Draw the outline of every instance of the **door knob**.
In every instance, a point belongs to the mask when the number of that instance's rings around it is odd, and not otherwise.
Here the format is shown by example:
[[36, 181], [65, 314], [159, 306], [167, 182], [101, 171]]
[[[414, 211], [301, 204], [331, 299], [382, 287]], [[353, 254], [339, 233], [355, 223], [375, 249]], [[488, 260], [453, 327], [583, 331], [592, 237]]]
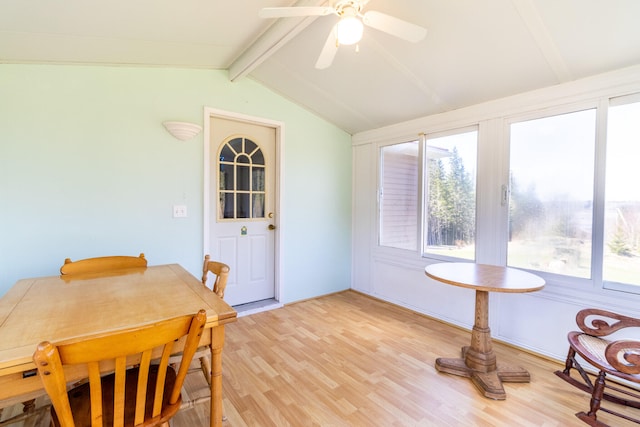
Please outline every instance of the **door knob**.
[[272, 224], [269, 224], [268, 227], [269, 230], [275, 230], [276, 228], [276, 226]]

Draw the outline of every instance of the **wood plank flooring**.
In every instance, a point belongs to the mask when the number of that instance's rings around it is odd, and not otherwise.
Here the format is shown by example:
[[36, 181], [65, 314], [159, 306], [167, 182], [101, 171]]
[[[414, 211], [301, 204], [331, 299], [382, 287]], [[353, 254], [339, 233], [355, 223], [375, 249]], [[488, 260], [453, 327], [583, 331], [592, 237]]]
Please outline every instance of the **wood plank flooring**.
[[[531, 383], [506, 383], [506, 401], [495, 401], [482, 397], [468, 379], [436, 372], [434, 365], [436, 357], [457, 357], [462, 346], [469, 344], [469, 332], [352, 291], [348, 291], [288, 305], [283, 308], [239, 318], [237, 322], [226, 327], [226, 341], [223, 353], [223, 390], [226, 427], [265, 426], [587, 426], [573, 415], [588, 408], [589, 397], [554, 375], [560, 364], [499, 343], [493, 343], [499, 362], [523, 366], [531, 372]], [[182, 411], [171, 422], [174, 427], [209, 426], [208, 402]], [[206, 394], [206, 384], [201, 374], [188, 377], [186, 391], [192, 398]], [[600, 419], [614, 426], [636, 425], [602, 412]], [[635, 415], [640, 411], [624, 408], [623, 412]], [[49, 425], [45, 417], [35, 427]]]

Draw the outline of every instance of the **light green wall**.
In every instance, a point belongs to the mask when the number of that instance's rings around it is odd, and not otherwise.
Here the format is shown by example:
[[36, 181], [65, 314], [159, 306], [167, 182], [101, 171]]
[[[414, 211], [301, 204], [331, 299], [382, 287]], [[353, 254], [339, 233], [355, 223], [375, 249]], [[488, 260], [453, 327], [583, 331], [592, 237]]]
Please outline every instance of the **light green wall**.
[[[154, 68], [29, 65], [0, 64], [0, 296], [20, 278], [55, 275], [66, 256], [74, 259], [104, 255], [145, 253], [150, 264], [179, 263], [196, 275], [201, 267], [203, 236], [203, 134], [183, 143], [167, 133], [161, 123], [166, 120], [183, 120], [202, 124], [204, 106], [279, 121], [285, 123], [284, 148], [282, 234], [283, 259], [281, 302], [285, 303], [350, 288], [351, 268], [351, 140], [348, 134], [251, 80], [231, 83], [225, 71]], [[187, 204], [189, 218], [172, 219], [173, 204]]]

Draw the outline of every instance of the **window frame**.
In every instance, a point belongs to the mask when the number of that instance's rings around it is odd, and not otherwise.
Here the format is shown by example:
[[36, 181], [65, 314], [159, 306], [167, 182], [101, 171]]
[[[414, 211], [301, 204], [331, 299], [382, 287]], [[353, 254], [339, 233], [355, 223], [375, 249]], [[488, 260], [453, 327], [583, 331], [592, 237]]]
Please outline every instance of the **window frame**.
[[[506, 144], [505, 161], [505, 174], [502, 179], [509, 193], [511, 191], [509, 179], [510, 167], [509, 162], [511, 137], [510, 132], [512, 124], [551, 117], [574, 113], [591, 109], [595, 109], [595, 138], [593, 199], [592, 220], [592, 234], [591, 271], [590, 278], [584, 278], [518, 267], [518, 269], [528, 271], [545, 279], [547, 284], [553, 283], [569, 289], [578, 290], [592, 289], [597, 286], [596, 273], [596, 263], [595, 255], [602, 246], [601, 233], [597, 233], [597, 227], [602, 221], [600, 213], [602, 206], [602, 193], [599, 193], [599, 183], [603, 180], [602, 171], [599, 166], [599, 158], [601, 147], [603, 143], [602, 134], [601, 112], [602, 104], [598, 99], [574, 103], [564, 104], [538, 110], [528, 111], [522, 113], [506, 116], [504, 120], [504, 131]], [[507, 265], [507, 252], [508, 238], [506, 235], [501, 242], [504, 247], [503, 256], [501, 260], [502, 265]], [[508, 224], [509, 218], [508, 213], [509, 205], [507, 201], [505, 208], [506, 213], [505, 230], [508, 230]]]
[[[426, 222], [427, 214], [425, 204], [425, 189], [427, 185], [425, 171], [427, 167], [426, 150], [426, 140], [430, 138], [437, 138], [472, 132], [477, 132], [476, 149], [477, 156], [479, 157], [481, 129], [479, 123], [473, 123], [453, 127], [429, 133], [419, 133], [417, 138], [406, 137], [383, 142], [376, 145], [377, 182], [376, 187], [376, 221], [375, 246], [378, 251], [389, 253], [414, 253], [418, 255], [420, 260], [451, 261], [461, 261], [474, 262], [469, 259], [428, 253], [424, 253], [424, 234], [426, 230]], [[412, 250], [389, 246], [381, 245], [382, 219], [383, 177], [384, 172], [383, 159], [383, 148], [408, 143], [418, 141], [418, 155], [417, 159], [418, 175], [418, 193], [417, 202], [418, 206], [417, 223], [417, 243], [416, 248]], [[479, 175], [478, 158], [476, 158], [475, 180], [476, 184], [475, 202], [476, 206], [475, 220], [476, 230], [476, 245], [474, 253], [475, 261], [478, 253], [477, 244], [478, 210], [477, 208]]]
[[[266, 207], [264, 204], [267, 199], [267, 189], [264, 185], [267, 177], [268, 169], [266, 160], [262, 146], [246, 135], [233, 135], [228, 138], [218, 147], [216, 164], [217, 168], [216, 172], [218, 184], [216, 190], [217, 221], [222, 222], [235, 222], [264, 221], [266, 218]], [[248, 197], [249, 211], [249, 216], [245, 217], [241, 217], [237, 216], [238, 210], [238, 195], [245, 195]], [[238, 189], [238, 167], [244, 167], [248, 168], [248, 189]], [[223, 165], [232, 168], [233, 172], [233, 188], [221, 188], [224, 182], [222, 169]], [[233, 217], [224, 217], [225, 213], [223, 208], [224, 204], [221, 200], [224, 195], [226, 200], [226, 195], [233, 195]], [[262, 209], [263, 216], [254, 216], [254, 195], [262, 195], [263, 204]], [[254, 170], [262, 170], [263, 190], [254, 189]], [[234, 160], [222, 159], [222, 152], [228, 147], [234, 154]], [[240, 140], [242, 145], [241, 153], [232, 146], [232, 142], [236, 140]], [[254, 162], [252, 156], [257, 153], [261, 154], [263, 160], [262, 164]], [[248, 152], [246, 146], [247, 141], [255, 145], [254, 149]], [[238, 157], [246, 157], [249, 162], [238, 162]]]
[[420, 222], [421, 211], [420, 207], [422, 203], [422, 185], [421, 180], [422, 172], [420, 159], [422, 156], [423, 145], [419, 138], [405, 138], [379, 144], [376, 147], [377, 180], [376, 185], [376, 231], [375, 235], [376, 239], [376, 247], [383, 251], [397, 251], [413, 253], [419, 250], [420, 235], [422, 234], [420, 224], [418, 224], [415, 249], [408, 249], [385, 245], [381, 245], [382, 237], [382, 206], [384, 194], [383, 178], [384, 170], [383, 148], [416, 142], [418, 142], [417, 166], [418, 170], [418, 195], [417, 202], [418, 208], [417, 217], [417, 221]]
[[[606, 151], [609, 107], [613, 106], [636, 102], [640, 102], [640, 91], [623, 95], [610, 95], [596, 98], [586, 101], [559, 105], [544, 109], [525, 112], [505, 117], [504, 122], [504, 129], [507, 148], [506, 165], [507, 174], [509, 170], [508, 160], [509, 156], [510, 134], [511, 124], [520, 122], [576, 112], [595, 108], [595, 140], [592, 227], [591, 278], [583, 278], [523, 268], [525, 270], [544, 278], [547, 284], [563, 293], [580, 291], [601, 293], [607, 295], [613, 295], [621, 293], [628, 293], [640, 296], [640, 286], [633, 284], [605, 281], [603, 277], [603, 271], [605, 243], [604, 238], [606, 167]], [[505, 246], [503, 262], [506, 266], [507, 259], [506, 247], [507, 243], [506, 239], [502, 242]], [[503, 178], [508, 182], [508, 174]]]
[[[510, 128], [515, 123], [573, 113], [591, 109], [595, 109], [595, 139], [592, 223], [591, 278], [585, 278], [522, 268], [545, 279], [548, 289], [558, 298], [576, 302], [577, 295], [598, 294], [614, 298], [622, 292], [640, 296], [640, 289], [638, 285], [603, 281], [603, 272], [605, 196], [607, 124], [609, 107], [613, 105], [621, 105], [640, 101], [640, 91], [636, 90], [628, 94], [616, 95], [608, 94], [573, 102], [562, 103], [531, 109], [523, 109], [517, 112], [461, 125], [457, 123], [434, 131], [419, 133], [419, 183], [418, 248], [415, 252], [414, 262], [418, 265], [421, 260], [434, 262], [461, 261], [474, 262], [468, 259], [425, 253], [423, 236], [426, 229], [426, 159], [425, 154], [427, 138], [433, 138], [476, 130], [478, 134], [476, 179], [476, 237], [475, 262], [506, 265], [508, 236], [508, 202], [503, 206], [496, 207], [495, 202], [501, 198], [503, 190], [496, 187], [505, 186], [509, 192]], [[380, 245], [380, 197], [382, 174], [381, 156], [383, 147], [414, 141], [410, 136], [377, 143], [377, 179], [376, 248], [378, 254], [400, 254], [414, 251]], [[500, 165], [499, 178], [488, 176], [489, 163], [495, 166], [497, 161]], [[480, 193], [489, 193], [489, 202], [481, 206]], [[488, 135], [502, 135], [501, 140], [493, 142], [487, 140]], [[481, 253], [488, 248], [492, 253], [487, 256]], [[488, 157], [498, 157], [489, 162]]]
[[[421, 211], [419, 245], [421, 258], [429, 260], [459, 262], [477, 262], [478, 254], [477, 244], [478, 218], [478, 200], [479, 168], [480, 134], [480, 124], [472, 124], [464, 126], [452, 128], [436, 132], [424, 133], [420, 134], [421, 153], [420, 157], [421, 161], [421, 191], [420, 198], [421, 202], [420, 207]], [[427, 190], [428, 192], [427, 155], [427, 140], [462, 134], [471, 132], [476, 132], [477, 135], [476, 140], [475, 197], [474, 201], [475, 205], [475, 219], [474, 217], [475, 226], [474, 259], [470, 260], [466, 258], [430, 253], [426, 252], [425, 236], [428, 216], [426, 203], [428, 199]]]
[[521, 267], [515, 267], [543, 277], [548, 282], [560, 283], [573, 287], [584, 287], [586, 283], [589, 287], [593, 287], [596, 282], [594, 278], [594, 272], [596, 245], [601, 244], [596, 237], [596, 226], [598, 206], [598, 192], [599, 172], [595, 166], [598, 162], [599, 148], [602, 140], [600, 136], [599, 103], [590, 101], [558, 106], [542, 110], [531, 111], [521, 114], [512, 115], [505, 118], [504, 125], [505, 138], [506, 142], [505, 165], [506, 174], [503, 178], [507, 190], [505, 207], [506, 213], [506, 220], [504, 224], [506, 235], [502, 242], [504, 249], [503, 256], [501, 260], [502, 264], [506, 266], [508, 261], [508, 250], [509, 202], [511, 190], [510, 175], [511, 165], [509, 164], [511, 152], [511, 128], [513, 124], [554, 117], [590, 110], [595, 110], [594, 172], [593, 181], [592, 231], [592, 247], [590, 257], [591, 269], [589, 278], [579, 277]]
[[604, 280], [604, 249], [605, 245], [604, 238], [604, 227], [606, 204], [605, 194], [606, 176], [606, 144], [608, 136], [608, 118], [609, 108], [624, 105], [635, 103], [640, 103], [640, 91], [634, 93], [617, 96], [611, 96], [602, 102], [605, 113], [603, 115], [603, 136], [604, 142], [601, 148], [602, 152], [601, 154], [602, 160], [600, 165], [602, 177], [602, 186], [600, 194], [601, 199], [601, 230], [600, 237], [602, 241], [598, 256], [600, 261], [598, 264], [599, 283], [604, 291], [608, 291], [628, 293], [640, 295], [640, 285], [610, 281]]

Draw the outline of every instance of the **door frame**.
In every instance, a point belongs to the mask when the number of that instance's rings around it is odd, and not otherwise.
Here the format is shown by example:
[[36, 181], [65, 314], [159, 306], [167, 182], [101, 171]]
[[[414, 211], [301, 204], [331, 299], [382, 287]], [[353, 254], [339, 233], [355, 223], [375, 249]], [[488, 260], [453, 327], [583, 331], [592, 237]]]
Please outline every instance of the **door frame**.
[[210, 121], [211, 117], [226, 119], [269, 127], [275, 129], [275, 155], [274, 176], [275, 180], [274, 209], [276, 213], [274, 220], [275, 229], [274, 242], [274, 297], [276, 301], [280, 302], [282, 285], [281, 276], [282, 263], [281, 248], [282, 227], [284, 215], [282, 210], [283, 202], [283, 197], [281, 173], [283, 169], [284, 149], [284, 126], [283, 122], [213, 108], [204, 107], [203, 134], [204, 157], [203, 214], [203, 255], [210, 252], [210, 225], [209, 220], [211, 216], [210, 208], [211, 198], [210, 178], [212, 172], [209, 160], [211, 155], [210, 148]]

